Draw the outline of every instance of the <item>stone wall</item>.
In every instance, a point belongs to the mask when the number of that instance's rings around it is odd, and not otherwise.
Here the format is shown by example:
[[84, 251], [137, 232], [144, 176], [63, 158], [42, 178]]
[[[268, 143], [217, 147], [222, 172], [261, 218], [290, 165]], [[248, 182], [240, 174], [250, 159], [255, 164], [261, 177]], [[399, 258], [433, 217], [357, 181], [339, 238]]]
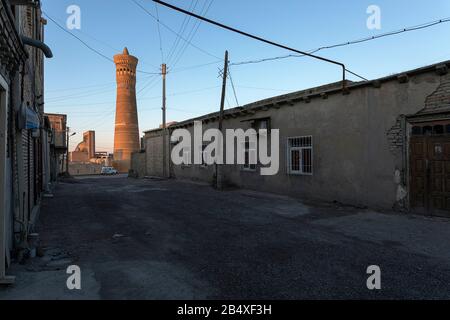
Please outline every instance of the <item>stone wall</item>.
[[[432, 68], [428, 68], [426, 72], [412, 72], [406, 77], [394, 76], [382, 79], [376, 85], [369, 82], [363, 85], [349, 85], [349, 92], [345, 94], [338, 90], [315, 94], [314, 89], [272, 98], [250, 104], [244, 107], [226, 111], [223, 126], [224, 130], [240, 128], [247, 130], [255, 118], [270, 118], [271, 129], [279, 129], [280, 136], [279, 143], [279, 172], [272, 176], [264, 176], [260, 174], [261, 165], [257, 165], [256, 170], [244, 170], [242, 165], [222, 165], [225, 184], [256, 190], [278, 193], [311, 200], [332, 201], [383, 210], [390, 210], [399, 204], [399, 185], [402, 189], [400, 200], [406, 199], [407, 187], [402, 184], [407, 171], [406, 142], [406, 120], [408, 115], [416, 114], [428, 104], [445, 102], [447, 98], [444, 78]], [[287, 144], [288, 137], [313, 136], [313, 175], [297, 175], [288, 173]], [[160, 130], [153, 130], [145, 135], [148, 175], [154, 175], [160, 172], [162, 152]], [[191, 165], [172, 165], [171, 170], [171, 178], [199, 180], [210, 183], [214, 180], [214, 166]], [[203, 131], [218, 127], [218, 115], [208, 115], [198, 118], [203, 121]], [[178, 128], [188, 129], [193, 137], [193, 120], [170, 127], [171, 131]]]
[[[146, 161], [146, 173], [148, 176], [152, 176], [163, 177], [163, 140], [162, 131], [158, 131], [149, 135], [150, 139], [145, 139]], [[167, 146], [166, 150], [169, 151], [168, 137], [166, 141]], [[167, 168], [169, 168], [169, 156], [167, 163]]]
[[103, 165], [99, 164], [89, 163], [69, 163], [69, 174], [73, 176], [86, 175], [97, 175], [101, 174], [101, 170], [103, 166]]
[[146, 156], [145, 152], [136, 152], [131, 155], [131, 167], [129, 175], [132, 177], [137, 178], [142, 178], [146, 176]]

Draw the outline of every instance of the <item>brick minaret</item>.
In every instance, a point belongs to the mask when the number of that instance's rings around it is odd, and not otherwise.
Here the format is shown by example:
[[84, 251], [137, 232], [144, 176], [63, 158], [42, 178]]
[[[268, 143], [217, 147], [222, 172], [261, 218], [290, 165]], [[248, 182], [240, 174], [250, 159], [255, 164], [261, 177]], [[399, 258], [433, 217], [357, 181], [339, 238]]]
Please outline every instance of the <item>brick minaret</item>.
[[131, 153], [138, 151], [140, 150], [138, 123], [136, 96], [136, 68], [139, 60], [135, 57], [130, 55], [126, 47], [122, 54], [118, 54], [114, 56], [114, 62], [116, 66], [117, 96], [116, 105], [115, 134], [114, 139], [114, 159], [113, 166], [120, 172], [128, 172], [131, 165]]

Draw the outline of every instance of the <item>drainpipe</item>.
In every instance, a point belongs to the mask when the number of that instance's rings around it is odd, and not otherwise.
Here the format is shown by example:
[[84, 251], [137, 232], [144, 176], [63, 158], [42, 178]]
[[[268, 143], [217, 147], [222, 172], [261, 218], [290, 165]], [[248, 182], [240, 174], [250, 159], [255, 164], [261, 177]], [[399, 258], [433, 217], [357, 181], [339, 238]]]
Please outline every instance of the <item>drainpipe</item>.
[[38, 48], [38, 49], [42, 50], [46, 58], [52, 58], [53, 56], [53, 54], [51, 50], [44, 42], [40, 41], [21, 35], [20, 37], [24, 45], [27, 45]]

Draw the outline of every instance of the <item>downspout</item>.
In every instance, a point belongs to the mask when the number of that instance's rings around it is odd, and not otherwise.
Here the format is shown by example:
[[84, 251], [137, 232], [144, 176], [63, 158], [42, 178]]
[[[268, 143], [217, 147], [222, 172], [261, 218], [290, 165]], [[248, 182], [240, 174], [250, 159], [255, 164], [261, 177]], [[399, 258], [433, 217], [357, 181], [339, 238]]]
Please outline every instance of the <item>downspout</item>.
[[39, 49], [43, 52], [46, 58], [52, 58], [53, 56], [53, 54], [51, 50], [44, 42], [27, 37], [23, 35], [20, 36], [20, 37], [24, 45], [27, 45], [38, 48]]

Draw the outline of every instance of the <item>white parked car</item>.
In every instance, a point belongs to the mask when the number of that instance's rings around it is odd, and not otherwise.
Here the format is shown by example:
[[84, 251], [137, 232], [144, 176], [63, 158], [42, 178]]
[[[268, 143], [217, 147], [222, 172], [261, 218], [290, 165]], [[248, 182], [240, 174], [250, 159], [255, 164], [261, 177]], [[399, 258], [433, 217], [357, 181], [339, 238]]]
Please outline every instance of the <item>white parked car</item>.
[[101, 174], [104, 175], [114, 175], [118, 174], [118, 171], [112, 167], [102, 167]]

